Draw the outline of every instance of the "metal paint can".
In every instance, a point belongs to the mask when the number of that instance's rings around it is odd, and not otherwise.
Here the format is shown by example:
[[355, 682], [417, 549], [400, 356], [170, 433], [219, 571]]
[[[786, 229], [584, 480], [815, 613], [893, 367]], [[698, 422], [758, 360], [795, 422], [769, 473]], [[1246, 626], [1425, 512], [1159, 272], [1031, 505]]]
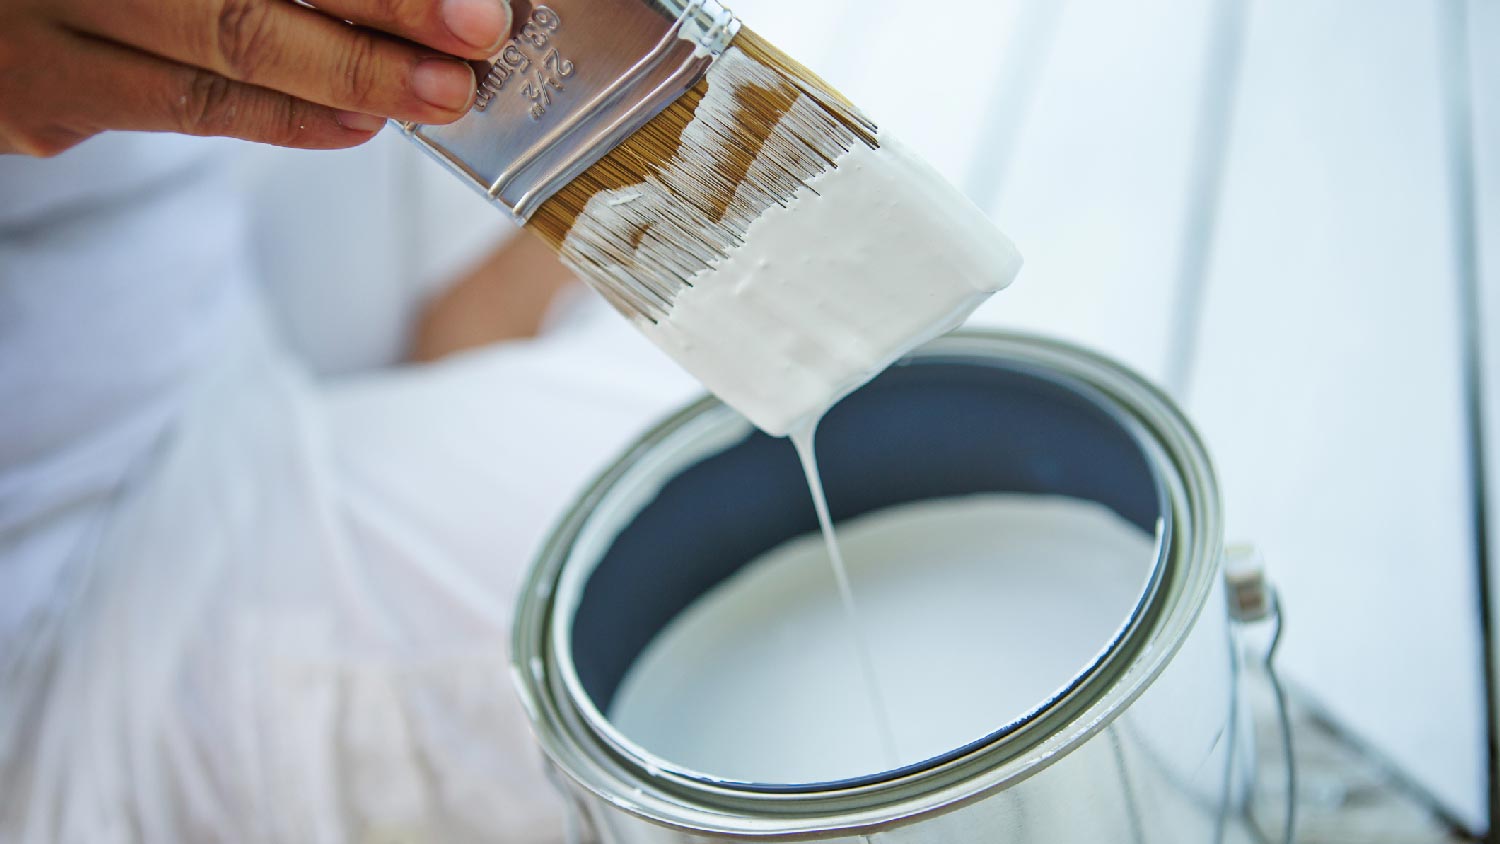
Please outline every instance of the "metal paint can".
[[1223, 840], [1226, 828], [1246, 808], [1251, 766], [1249, 718], [1240, 702], [1238, 653], [1224, 585], [1221, 504], [1213, 468], [1199, 436], [1169, 399], [1142, 378], [1104, 357], [1058, 341], [1007, 332], [965, 331], [931, 342], [848, 398], [825, 418], [818, 448], [830, 500], [844, 502], [839, 519], [910, 501], [987, 491], [1064, 495], [1100, 503], [1156, 536], [1154, 569], [1132, 613], [1073, 682], [1017, 720], [999, 725], [985, 738], [908, 767], [825, 783], [744, 783], [709, 778], [657, 757], [614, 729], [604, 714], [628, 667], [656, 633], [697, 598], [759, 554], [814, 526], [799, 497], [769, 493], [804, 484], [788, 444], [755, 431], [738, 414], [709, 398], [690, 405], [646, 434], [584, 493], [551, 533], [520, 596], [514, 638], [516, 682], [538, 738], [575, 813], [570, 838], [620, 844], [748, 840], [906, 842], [1199, 842]]

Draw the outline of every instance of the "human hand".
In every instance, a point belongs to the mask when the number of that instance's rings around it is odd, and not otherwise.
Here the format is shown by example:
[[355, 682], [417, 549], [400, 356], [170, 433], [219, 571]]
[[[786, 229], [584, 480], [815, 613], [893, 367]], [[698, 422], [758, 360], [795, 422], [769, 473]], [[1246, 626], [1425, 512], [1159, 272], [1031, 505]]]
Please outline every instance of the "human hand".
[[317, 0], [317, 9], [291, 0], [0, 0], [0, 151], [53, 156], [102, 131], [114, 129], [225, 136], [300, 148], [343, 148], [363, 143], [377, 132], [387, 117], [433, 123], [449, 123], [465, 113], [476, 89], [473, 69], [463, 59], [487, 59], [509, 33], [511, 14], [506, 0]]

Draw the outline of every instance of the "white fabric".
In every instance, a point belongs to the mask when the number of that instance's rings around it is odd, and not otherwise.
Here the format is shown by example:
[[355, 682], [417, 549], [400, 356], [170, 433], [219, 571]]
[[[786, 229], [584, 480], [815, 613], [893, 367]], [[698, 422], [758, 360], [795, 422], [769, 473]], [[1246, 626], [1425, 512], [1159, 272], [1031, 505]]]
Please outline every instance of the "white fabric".
[[446, 172], [394, 131], [387, 130], [360, 148], [332, 153], [239, 145], [232, 168], [249, 210], [250, 237], [257, 270], [270, 310], [289, 348], [318, 375], [345, 374], [391, 365], [402, 359], [413, 320], [425, 301], [518, 230], [509, 217], [487, 202], [478, 192]]
[[221, 347], [224, 325], [243, 304], [250, 286], [238, 212], [215, 175], [213, 146], [179, 139], [121, 135], [97, 139], [56, 160], [37, 161], [0, 155], [0, 221], [0, 330], [0, 549], [0, 577], [0, 637], [51, 594], [59, 556], [51, 550], [27, 551], [21, 544], [62, 542], [30, 530], [52, 518], [75, 518], [81, 531], [180, 409], [186, 384], [197, 364]]
[[540, 536], [575, 490], [646, 423], [695, 389], [623, 321], [594, 304], [575, 309], [543, 340], [493, 347], [427, 367], [383, 371], [333, 384], [317, 384], [267, 325], [243, 257], [244, 223], [213, 168], [189, 168], [118, 209], [13, 227], [0, 236], [6, 328], [0, 335], [4, 460], [0, 465], [0, 602], [8, 627], [0, 636], [0, 840], [7, 842], [327, 842], [400, 840], [542, 842], [560, 839], [559, 807], [541, 768], [508, 680], [508, 637], [515, 584]]

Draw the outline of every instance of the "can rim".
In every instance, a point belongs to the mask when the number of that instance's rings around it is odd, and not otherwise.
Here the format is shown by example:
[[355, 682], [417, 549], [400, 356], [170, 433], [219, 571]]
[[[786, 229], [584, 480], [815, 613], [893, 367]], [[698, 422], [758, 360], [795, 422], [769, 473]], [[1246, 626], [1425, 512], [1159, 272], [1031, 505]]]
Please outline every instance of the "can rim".
[[[1153, 605], [1168, 564], [1166, 552], [1171, 540], [1173, 519], [1161, 472], [1155, 461], [1146, 465], [1156, 492], [1158, 514], [1150, 574], [1126, 617], [1086, 664], [1076, 671], [1068, 682], [1013, 719], [961, 745], [913, 763], [844, 779], [801, 783], [761, 783], [722, 777], [678, 763], [649, 750], [623, 732], [600, 710], [584, 686], [573, 657], [573, 624], [581, 595], [594, 571], [588, 564], [599, 560], [606, 551], [611, 524], [629, 522], [615, 514], [620, 510], [633, 513], [642, 499], [656, 495], [662, 482], [696, 460], [736, 443], [753, 428], [730, 409], [712, 401], [664, 433], [657, 446], [639, 458], [591, 513], [591, 521], [604, 523], [604, 528], [590, 532], [586, 527], [569, 547], [555, 587], [549, 635], [550, 652], [557, 669], [552, 675], [585, 727], [626, 763], [649, 772], [655, 782], [682, 793], [713, 791], [723, 801], [745, 793], [793, 795], [876, 793], [893, 781], [956, 764], [969, 755], [1002, 741], [1011, 741], [1011, 752], [1019, 752], [1015, 737], [1068, 698], [1081, 693], [1092, 677], [1117, 659], [1129, 636], [1138, 628]], [[1131, 437], [1143, 453], [1149, 448], [1139, 426], [1090, 386], [1081, 382], [1065, 384], [1072, 395], [1085, 399]], [[1007, 368], [1056, 384], [1057, 375], [1010, 363]], [[955, 358], [944, 354], [921, 354], [921, 363], [941, 363]]]
[[661, 444], [695, 425], [713, 423], [718, 401], [708, 396], [677, 411], [644, 434], [596, 479], [556, 525], [532, 567], [519, 598], [513, 638], [513, 677], [543, 751], [574, 783], [626, 812], [667, 827], [728, 837], [834, 836], [886, 827], [974, 800], [1035, 774], [1093, 736], [1133, 703], [1165, 668], [1195, 624], [1212, 588], [1223, 539], [1217, 481], [1200, 438], [1169, 398], [1142, 377], [1108, 358], [1070, 343], [1020, 332], [983, 329], [959, 331], [931, 342], [910, 356], [921, 360], [978, 359], [1039, 375], [1080, 393], [1124, 427], [1140, 447], [1152, 471], [1161, 502], [1155, 568], [1137, 606], [1096, 660], [1065, 688], [1013, 722], [975, 742], [924, 762], [851, 780], [786, 787], [721, 780], [661, 760], [618, 733], [582, 691], [566, 651], [567, 625], [555, 621], [559, 582], [577, 552], [576, 541], [621, 481], [659, 453]]

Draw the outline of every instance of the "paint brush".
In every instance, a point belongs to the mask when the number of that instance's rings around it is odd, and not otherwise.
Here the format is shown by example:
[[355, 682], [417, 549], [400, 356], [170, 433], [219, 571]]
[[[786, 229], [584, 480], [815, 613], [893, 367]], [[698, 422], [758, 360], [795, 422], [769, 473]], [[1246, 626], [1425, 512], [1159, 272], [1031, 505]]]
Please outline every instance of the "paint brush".
[[[410, 137], [548, 243], [587, 282], [716, 393], [770, 433], [783, 434], [797, 421], [821, 411], [921, 341], [956, 324], [990, 293], [1009, 282], [1020, 262], [1009, 243], [937, 175], [906, 160], [893, 169], [871, 155], [889, 144], [872, 123], [827, 83], [744, 26], [716, 0], [551, 0], [546, 4], [513, 3], [521, 27], [481, 70], [478, 92], [471, 113], [449, 126], [401, 125]], [[901, 254], [936, 256], [923, 268], [969, 276], [961, 285], [917, 280], [864, 292], [825, 282], [825, 278], [856, 279], [892, 265], [893, 240], [920, 235], [921, 225], [892, 225], [880, 243], [861, 248], [859, 240], [879, 233], [879, 204], [933, 205], [921, 219], [953, 216], [958, 225], [940, 229], [939, 244], [916, 244]], [[895, 175], [917, 186], [875, 193], [873, 206], [846, 213], [862, 184], [832, 188], [843, 205], [808, 214], [832, 173], [857, 156], [871, 186]], [[822, 253], [828, 241], [842, 242], [849, 260], [822, 268], [816, 279], [786, 252]], [[724, 272], [749, 251], [765, 273]], [[768, 231], [759, 250], [746, 250], [755, 227]]]

